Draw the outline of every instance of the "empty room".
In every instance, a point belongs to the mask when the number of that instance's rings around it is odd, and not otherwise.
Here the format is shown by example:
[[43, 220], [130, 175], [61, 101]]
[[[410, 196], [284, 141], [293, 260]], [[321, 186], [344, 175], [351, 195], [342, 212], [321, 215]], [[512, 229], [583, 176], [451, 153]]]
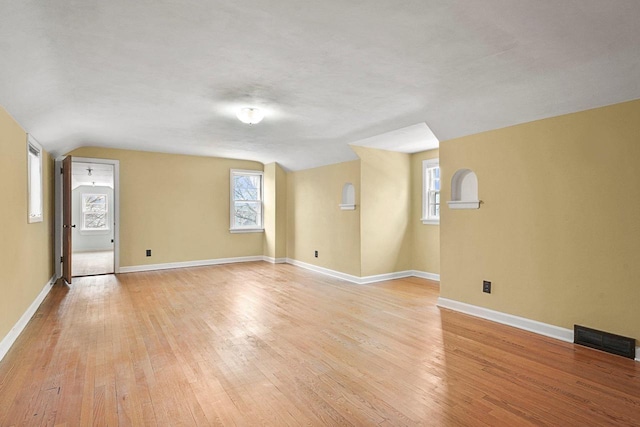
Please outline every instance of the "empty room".
[[640, 43], [640, 3], [633, 1], [453, 1], [363, 2], [328, 0], [323, 2], [194, 0], [185, 2], [71, 1], [27, 1], [0, 4], [0, 157], [2, 241], [0, 248], [0, 426], [255, 426], [472, 426], [640, 426]]

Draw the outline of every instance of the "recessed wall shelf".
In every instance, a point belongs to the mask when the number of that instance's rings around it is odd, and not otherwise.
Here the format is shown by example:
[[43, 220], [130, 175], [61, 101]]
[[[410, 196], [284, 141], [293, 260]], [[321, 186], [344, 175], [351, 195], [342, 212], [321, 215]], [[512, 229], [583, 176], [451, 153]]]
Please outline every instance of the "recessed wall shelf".
[[459, 169], [453, 176], [451, 186], [451, 201], [447, 202], [450, 209], [478, 209], [481, 203], [478, 197], [478, 182], [476, 174], [471, 169]]
[[480, 201], [476, 200], [477, 201], [448, 201], [447, 203], [450, 209], [478, 209], [480, 205]]
[[354, 186], [350, 183], [345, 183], [343, 187], [342, 192], [341, 204], [339, 206], [341, 210], [355, 210], [355, 191]]

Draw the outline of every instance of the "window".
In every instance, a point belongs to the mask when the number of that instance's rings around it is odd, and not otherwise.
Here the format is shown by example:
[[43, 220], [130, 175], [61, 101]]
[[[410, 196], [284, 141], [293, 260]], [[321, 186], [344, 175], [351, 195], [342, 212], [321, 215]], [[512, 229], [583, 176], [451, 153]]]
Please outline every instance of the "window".
[[257, 171], [231, 170], [231, 175], [230, 179], [231, 183], [230, 193], [231, 197], [230, 204], [231, 211], [230, 230], [233, 232], [242, 232], [263, 231], [263, 212], [262, 205], [263, 183], [263, 172]]
[[436, 159], [423, 160], [423, 213], [422, 220], [423, 224], [439, 224], [440, 206], [440, 175], [439, 160]]
[[28, 135], [27, 142], [28, 196], [28, 223], [43, 222], [43, 186], [42, 163], [42, 149], [39, 143], [30, 135]]
[[82, 230], [109, 230], [108, 217], [108, 200], [106, 194], [82, 194]]

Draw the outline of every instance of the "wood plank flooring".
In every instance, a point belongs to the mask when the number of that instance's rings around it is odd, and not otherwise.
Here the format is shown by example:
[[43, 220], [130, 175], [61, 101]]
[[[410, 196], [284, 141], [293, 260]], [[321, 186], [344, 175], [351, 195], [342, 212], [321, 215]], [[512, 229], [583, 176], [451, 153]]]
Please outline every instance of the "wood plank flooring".
[[535, 426], [640, 425], [640, 369], [635, 362], [435, 307], [438, 284], [415, 278], [365, 285], [354, 285], [291, 266], [257, 263], [78, 278], [72, 287], [56, 285], [7, 356], [0, 363], [0, 426], [24, 425], [103, 426], [316, 425], [397, 426], [409, 425], [446, 426]]
[[112, 274], [114, 271], [114, 250], [109, 250], [107, 251], [74, 252], [72, 256], [72, 277], [105, 274]]

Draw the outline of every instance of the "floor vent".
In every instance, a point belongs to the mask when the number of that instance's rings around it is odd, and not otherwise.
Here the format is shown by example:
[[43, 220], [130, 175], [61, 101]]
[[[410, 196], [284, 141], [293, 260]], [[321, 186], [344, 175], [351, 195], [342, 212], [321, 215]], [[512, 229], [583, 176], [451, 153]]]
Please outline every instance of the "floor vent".
[[582, 326], [574, 325], [574, 343], [600, 350], [625, 357], [635, 359], [635, 339], [625, 337], [605, 332], [592, 329]]

